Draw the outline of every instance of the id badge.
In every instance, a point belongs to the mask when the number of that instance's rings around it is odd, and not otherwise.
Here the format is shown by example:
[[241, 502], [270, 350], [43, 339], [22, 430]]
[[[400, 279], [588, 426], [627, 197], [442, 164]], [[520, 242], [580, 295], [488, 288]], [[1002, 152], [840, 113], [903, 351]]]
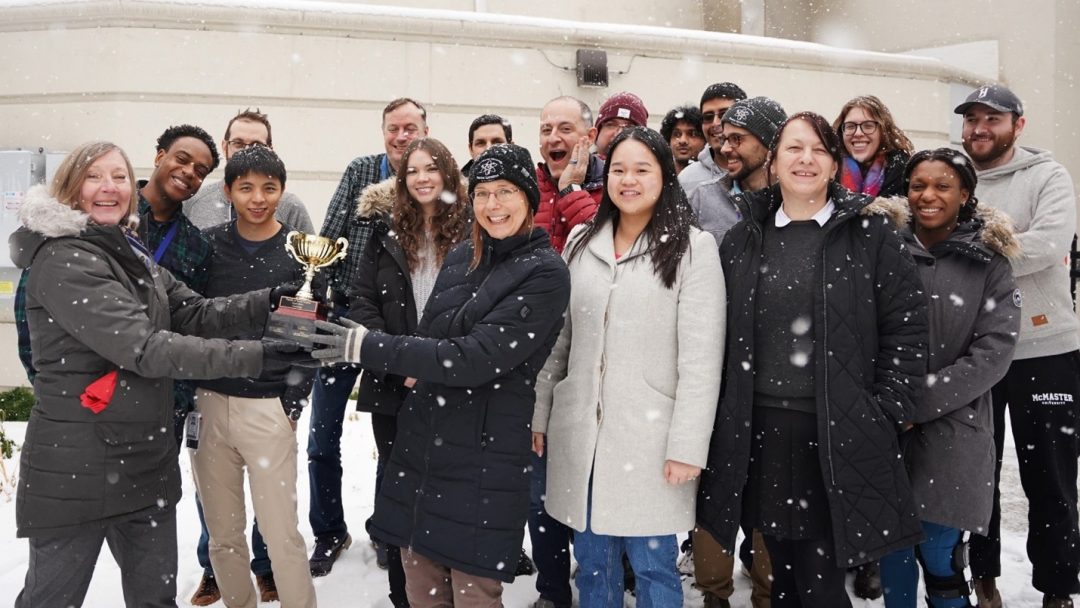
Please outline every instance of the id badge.
[[185, 424], [185, 433], [186, 447], [193, 450], [197, 450], [199, 446], [199, 441], [201, 433], [201, 420], [202, 416], [200, 412], [196, 411], [188, 412]]

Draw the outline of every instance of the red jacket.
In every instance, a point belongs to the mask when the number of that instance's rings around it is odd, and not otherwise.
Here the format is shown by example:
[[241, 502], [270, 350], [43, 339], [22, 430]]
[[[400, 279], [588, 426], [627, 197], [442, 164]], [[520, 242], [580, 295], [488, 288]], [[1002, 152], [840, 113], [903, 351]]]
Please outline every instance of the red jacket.
[[569, 192], [560, 197], [557, 182], [553, 181], [544, 163], [538, 164], [536, 171], [537, 180], [540, 191], [540, 203], [534, 219], [535, 224], [548, 232], [552, 245], [557, 252], [562, 252], [571, 230], [577, 225], [591, 220], [595, 214], [602, 196], [604, 162], [597, 155], [592, 155], [586, 177], [581, 190]]

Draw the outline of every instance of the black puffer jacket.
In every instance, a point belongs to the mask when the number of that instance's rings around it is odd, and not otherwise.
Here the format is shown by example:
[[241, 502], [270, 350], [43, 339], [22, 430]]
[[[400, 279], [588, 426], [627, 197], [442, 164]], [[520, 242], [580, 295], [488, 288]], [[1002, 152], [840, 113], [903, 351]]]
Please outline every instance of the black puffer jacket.
[[419, 378], [398, 415], [398, 433], [368, 529], [372, 536], [396, 546], [407, 547], [446, 566], [476, 575], [511, 582], [520, 552], [529, 501], [530, 426], [535, 400], [535, 381], [562, 326], [570, 290], [569, 272], [542, 229], [536, 228], [530, 235], [487, 241], [484, 259], [475, 271], [467, 270], [473, 255], [472, 242], [462, 243], [449, 252], [415, 336], [396, 336], [372, 329], [365, 337], [361, 351], [361, 365], [367, 370]]
[[[369, 328], [395, 335], [411, 335], [416, 329], [418, 317], [405, 253], [390, 229], [390, 215], [396, 190], [396, 179], [388, 179], [365, 189], [357, 203], [357, 222], [368, 225], [370, 237], [358, 263], [357, 272], [350, 285], [349, 318]], [[404, 385], [405, 376], [381, 373], [367, 368], [361, 376], [356, 410], [395, 416], [409, 391]]]
[[[815, 377], [820, 462], [828, 496], [837, 565], [848, 566], [870, 561], [921, 540], [922, 534], [910, 486], [899, 454], [897, 432], [907, 421], [925, 374], [927, 343], [926, 303], [914, 263], [896, 230], [906, 222], [907, 208], [905, 201], [857, 195], [834, 183], [828, 193], [837, 210], [823, 229], [827, 231], [819, 265], [822, 272], [814, 299]], [[754, 294], [761, 262], [762, 226], [781, 204], [779, 188], [775, 187], [735, 197], [745, 219], [730, 230], [721, 245], [721, 258], [728, 287], [728, 351], [724, 390], [698, 499], [698, 521], [730, 551], [734, 550], [750, 453], [754, 378]]]

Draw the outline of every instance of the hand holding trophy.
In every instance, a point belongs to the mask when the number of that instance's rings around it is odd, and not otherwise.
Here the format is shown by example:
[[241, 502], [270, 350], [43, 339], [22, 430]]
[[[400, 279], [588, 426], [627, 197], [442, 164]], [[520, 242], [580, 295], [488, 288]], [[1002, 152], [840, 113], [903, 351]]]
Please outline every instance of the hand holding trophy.
[[292, 231], [286, 235], [286, 250], [304, 267], [305, 281], [295, 296], [281, 296], [277, 310], [271, 314], [262, 340], [270, 342], [283, 342], [295, 344], [307, 350], [311, 349], [313, 345], [311, 338], [316, 332], [315, 321], [327, 319], [327, 305], [317, 299], [311, 288], [312, 281], [319, 270], [333, 264], [345, 256], [349, 244], [345, 238], [334, 239]]

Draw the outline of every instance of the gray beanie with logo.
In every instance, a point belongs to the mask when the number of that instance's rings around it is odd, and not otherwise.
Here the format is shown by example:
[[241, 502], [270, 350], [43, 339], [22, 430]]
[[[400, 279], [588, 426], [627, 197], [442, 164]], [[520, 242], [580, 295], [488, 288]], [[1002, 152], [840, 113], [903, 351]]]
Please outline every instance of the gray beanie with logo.
[[787, 114], [779, 103], [769, 97], [760, 96], [737, 101], [727, 110], [722, 119], [722, 123], [729, 123], [735, 126], [745, 129], [758, 138], [765, 147], [770, 147], [780, 127], [787, 119]]

